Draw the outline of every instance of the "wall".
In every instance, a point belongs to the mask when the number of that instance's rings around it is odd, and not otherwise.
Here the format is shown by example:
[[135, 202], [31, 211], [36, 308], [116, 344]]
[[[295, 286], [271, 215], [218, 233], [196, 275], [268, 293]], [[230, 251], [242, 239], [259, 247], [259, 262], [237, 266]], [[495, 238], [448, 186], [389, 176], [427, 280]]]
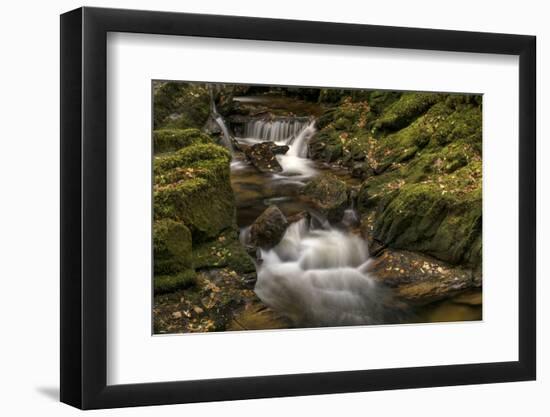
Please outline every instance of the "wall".
[[[59, 188], [58, 96], [59, 86], [59, 14], [82, 5], [76, 1], [63, 0], [55, 2], [22, 1], [4, 3], [0, 25], [2, 48], [2, 89], [0, 93], [2, 151], [0, 165], [3, 197], [0, 216], [2, 301], [0, 307], [2, 338], [0, 361], [2, 402], [0, 407], [4, 415], [30, 414], [38, 411], [42, 414], [64, 416], [77, 414], [74, 409], [58, 403], [58, 360]], [[205, 416], [312, 414], [326, 416], [338, 414], [368, 414], [437, 416], [492, 415], [545, 415], [550, 409], [546, 394], [550, 388], [550, 365], [543, 353], [548, 352], [550, 331], [545, 322], [549, 315], [549, 306], [541, 301], [550, 296], [550, 287], [546, 279], [550, 270], [542, 258], [550, 248], [550, 220], [540, 214], [549, 209], [549, 193], [541, 184], [549, 180], [550, 168], [540, 166], [550, 147], [540, 139], [549, 132], [547, 120], [542, 120], [543, 109], [547, 109], [550, 95], [548, 84], [539, 75], [548, 70], [550, 29], [544, 17], [544, 3], [530, 0], [490, 4], [468, 0], [450, 3], [431, 1], [356, 2], [343, 0], [324, 4], [280, 0], [276, 2], [205, 0], [195, 2], [128, 0], [116, 2], [87, 0], [89, 6], [116, 7], [318, 20], [532, 34], [538, 35], [539, 204], [539, 378], [537, 382], [294, 398], [104, 411], [94, 415], [179, 415], [183, 413]]]

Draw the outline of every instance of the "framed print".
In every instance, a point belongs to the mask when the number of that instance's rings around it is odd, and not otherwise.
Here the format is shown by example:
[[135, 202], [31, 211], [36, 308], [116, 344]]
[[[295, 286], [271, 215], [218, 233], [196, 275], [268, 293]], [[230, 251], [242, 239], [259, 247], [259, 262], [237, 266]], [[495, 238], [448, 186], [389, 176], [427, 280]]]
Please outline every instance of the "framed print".
[[535, 38], [531, 36], [80, 7], [61, 17], [61, 401], [85, 409], [533, 380], [536, 376], [535, 257]]

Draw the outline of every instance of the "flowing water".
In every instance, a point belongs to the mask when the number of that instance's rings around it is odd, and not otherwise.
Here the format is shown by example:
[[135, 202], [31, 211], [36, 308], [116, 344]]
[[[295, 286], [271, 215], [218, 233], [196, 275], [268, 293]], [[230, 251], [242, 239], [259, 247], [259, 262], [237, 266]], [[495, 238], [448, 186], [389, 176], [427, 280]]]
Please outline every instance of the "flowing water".
[[258, 278], [255, 289], [258, 296], [276, 311], [283, 312], [299, 326], [330, 326], [395, 322], [400, 318], [387, 305], [391, 298], [389, 292], [377, 284], [365, 271], [368, 261], [368, 251], [365, 242], [355, 235], [329, 227], [325, 229], [311, 227], [305, 218], [291, 224], [280, 243], [271, 250], [261, 252], [262, 263], [258, 270]]
[[[221, 115], [218, 122], [222, 130], [224, 145], [233, 150], [233, 139], [239, 144], [251, 145], [265, 141], [272, 141], [279, 145], [289, 145], [287, 154], [276, 156], [284, 171], [276, 174], [260, 173], [248, 163], [242, 153], [234, 152], [231, 166], [233, 187], [236, 195], [237, 221], [241, 229], [241, 240], [246, 243], [249, 227], [260, 214], [271, 204], [275, 204], [289, 217], [305, 211], [311, 215], [289, 225], [279, 245], [270, 250], [261, 250], [260, 260], [257, 265], [258, 278], [254, 291], [268, 306], [290, 318], [299, 327], [333, 326], [426, 321], [443, 321], [451, 316], [453, 320], [473, 319], [479, 312], [474, 308], [464, 312], [465, 306], [459, 311], [451, 304], [445, 303], [413, 314], [400, 303], [394, 302], [390, 290], [380, 285], [366, 272], [369, 261], [369, 254], [366, 242], [349, 230], [359, 221], [354, 207], [349, 207], [340, 223], [332, 225], [318, 214], [300, 195], [301, 188], [312, 178], [326, 168], [307, 158], [307, 143], [316, 131], [314, 117], [279, 116], [251, 118], [245, 124], [240, 137], [232, 139]], [[345, 180], [349, 180], [349, 174], [330, 170]]]

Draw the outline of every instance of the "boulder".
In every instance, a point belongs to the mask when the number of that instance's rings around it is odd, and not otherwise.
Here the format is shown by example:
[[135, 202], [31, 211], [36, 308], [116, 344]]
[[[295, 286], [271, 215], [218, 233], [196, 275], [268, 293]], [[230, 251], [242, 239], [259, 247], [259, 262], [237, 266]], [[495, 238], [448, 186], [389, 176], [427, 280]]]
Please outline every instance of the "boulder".
[[374, 224], [373, 234], [376, 239], [392, 248], [420, 251], [452, 264], [466, 264], [475, 269], [481, 268], [482, 203], [481, 198], [481, 190], [468, 196], [460, 193], [442, 193], [439, 183], [425, 183], [406, 185], [402, 186], [399, 191], [387, 196], [377, 208], [376, 220]]
[[190, 286], [194, 283], [195, 277], [195, 271], [193, 267], [193, 262], [191, 232], [184, 224], [168, 219], [165, 219], [154, 222], [153, 228], [154, 276], [154, 290], [155, 294], [159, 294], [173, 291]]
[[305, 211], [301, 211], [293, 215], [287, 217], [287, 219], [290, 225], [291, 224], [297, 222], [303, 219], [305, 219], [308, 223], [311, 219], [311, 216], [309, 212]]
[[481, 283], [476, 280], [471, 270], [460, 268], [421, 254], [413, 252], [386, 249], [368, 265], [369, 276], [389, 287], [394, 288], [397, 295], [402, 300], [414, 305], [424, 305], [452, 297], [468, 290], [480, 287]]
[[209, 90], [205, 84], [176, 82], [155, 81], [153, 84], [154, 97], [153, 98], [154, 106], [153, 119], [154, 129], [169, 128], [176, 128], [180, 129], [191, 128], [201, 129], [209, 118], [211, 102]]
[[210, 114], [205, 124], [202, 129], [206, 134], [211, 135], [218, 136], [222, 134], [222, 130], [212, 114]]
[[273, 154], [277, 155], [278, 154], [285, 154], [288, 152], [289, 148], [289, 146], [285, 145], [277, 145], [271, 142], [268, 142], [272, 144], [272, 150]]
[[289, 224], [289, 223], [285, 216], [276, 205], [271, 205], [255, 220], [250, 229], [250, 244], [266, 249], [272, 248], [278, 244], [282, 238]]
[[192, 238], [191, 233], [187, 227], [182, 223], [167, 219], [155, 221], [153, 227], [154, 275], [166, 275], [176, 273], [193, 267], [192, 260]]
[[334, 174], [325, 173], [315, 178], [311, 181], [303, 188], [302, 192], [306, 199], [310, 201], [317, 210], [331, 222], [337, 222], [341, 220], [348, 205], [348, 200], [347, 187], [346, 183], [339, 179]]
[[330, 163], [339, 160], [343, 155], [343, 145], [337, 133], [334, 130], [328, 129], [315, 134], [310, 140], [308, 144], [308, 151], [311, 159], [324, 161]]
[[374, 172], [367, 162], [355, 162], [351, 168], [351, 176], [363, 180], [369, 176], [374, 174]]
[[153, 131], [153, 148], [155, 154], [173, 151], [189, 146], [199, 144], [210, 144], [214, 143], [211, 137], [201, 132], [200, 130], [192, 128], [186, 129], [161, 129]]
[[230, 181], [230, 156], [226, 149], [214, 144], [198, 144], [183, 148], [176, 152], [154, 158], [154, 220], [169, 219], [183, 223], [191, 230], [193, 244], [217, 238], [221, 231], [234, 226], [235, 200]]
[[272, 142], [262, 142], [243, 149], [246, 156], [255, 168], [264, 173], [273, 173], [282, 172], [282, 168], [275, 155]]

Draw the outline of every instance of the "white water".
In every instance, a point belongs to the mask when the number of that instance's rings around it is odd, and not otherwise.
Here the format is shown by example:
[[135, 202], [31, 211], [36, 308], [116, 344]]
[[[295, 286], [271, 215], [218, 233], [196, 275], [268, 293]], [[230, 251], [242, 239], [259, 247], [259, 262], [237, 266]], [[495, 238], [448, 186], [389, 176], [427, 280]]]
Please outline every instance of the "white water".
[[261, 119], [249, 121], [245, 126], [244, 132], [244, 136], [237, 139], [241, 142], [251, 145], [267, 141], [271, 141], [279, 145], [288, 145], [289, 149], [286, 154], [276, 155], [277, 159], [283, 169], [282, 173], [273, 175], [275, 178], [286, 180], [291, 176], [293, 181], [300, 181], [314, 176], [317, 172], [313, 166], [312, 161], [307, 158], [308, 149], [307, 146], [310, 139], [316, 132], [315, 124], [315, 120], [307, 118], [283, 118], [285, 119], [267, 120]]
[[[258, 276], [255, 291], [261, 300], [276, 311], [290, 318], [296, 326], [306, 327], [356, 325], [388, 322], [388, 291], [380, 286], [368, 275], [367, 268], [369, 256], [366, 242], [357, 235], [332, 227], [326, 219], [320, 218], [314, 213], [310, 213], [313, 220], [302, 219], [290, 225], [278, 245], [270, 250], [259, 250], [260, 260], [257, 265]], [[263, 119], [252, 120], [245, 125], [243, 136], [236, 139], [240, 142], [250, 145], [270, 140], [279, 145], [288, 145], [289, 149], [286, 154], [276, 156], [284, 172], [270, 176], [273, 182], [295, 183], [298, 188], [317, 173], [312, 161], [307, 158], [309, 140], [316, 133], [314, 120], [289, 118], [270, 121]], [[344, 214], [340, 224], [348, 228], [356, 226], [359, 220], [354, 209], [350, 207]], [[241, 242], [246, 245], [249, 240], [249, 226], [241, 230]], [[239, 170], [244, 162], [232, 164], [232, 170]]]
[[258, 268], [258, 278], [255, 291], [262, 301], [275, 310], [288, 316], [297, 326], [331, 326], [369, 324], [384, 322], [388, 310], [383, 306], [387, 301], [388, 293], [371, 279], [366, 271], [369, 260], [368, 250], [365, 241], [352, 234], [330, 228], [326, 230], [311, 230], [305, 218], [290, 225], [280, 243], [273, 250], [261, 251], [262, 261]]
[[219, 142], [230, 151], [231, 155], [235, 154], [234, 153], [234, 147], [232, 141], [232, 137], [228, 129], [222, 116], [218, 113], [216, 105], [214, 100], [212, 97], [212, 91], [211, 94], [211, 109], [212, 115], [214, 119], [222, 131], [222, 136]]
[[244, 137], [253, 138], [263, 141], [269, 141], [278, 142], [282, 141], [286, 143], [291, 139], [298, 136], [310, 123], [309, 118], [282, 118], [284, 119], [268, 120], [259, 119], [249, 121], [246, 125], [244, 131]]
[[218, 114], [215, 118], [215, 119], [222, 131], [222, 135], [221, 142], [223, 146], [230, 150], [231, 154], [233, 154], [233, 147], [231, 139], [231, 136], [223, 118], [219, 115]]

